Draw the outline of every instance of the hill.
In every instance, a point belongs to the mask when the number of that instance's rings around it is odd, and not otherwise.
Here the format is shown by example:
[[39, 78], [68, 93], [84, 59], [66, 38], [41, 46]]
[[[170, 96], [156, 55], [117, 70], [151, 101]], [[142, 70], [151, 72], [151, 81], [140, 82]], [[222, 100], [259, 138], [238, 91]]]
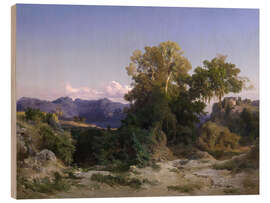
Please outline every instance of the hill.
[[76, 99], [74, 100], [68, 97], [61, 97], [53, 101], [49, 101], [25, 97], [23, 97], [17, 101], [17, 111], [24, 111], [28, 108], [39, 109], [43, 112], [55, 112], [60, 109], [62, 113], [62, 118], [60, 119], [67, 120], [73, 120], [74, 117], [81, 117], [85, 118], [87, 123], [94, 124], [101, 127], [105, 127], [110, 126], [114, 128], [121, 126], [121, 121], [125, 116], [123, 111], [125, 107], [128, 107], [128, 105], [117, 102], [113, 102], [106, 98], [97, 100], [88, 100]]

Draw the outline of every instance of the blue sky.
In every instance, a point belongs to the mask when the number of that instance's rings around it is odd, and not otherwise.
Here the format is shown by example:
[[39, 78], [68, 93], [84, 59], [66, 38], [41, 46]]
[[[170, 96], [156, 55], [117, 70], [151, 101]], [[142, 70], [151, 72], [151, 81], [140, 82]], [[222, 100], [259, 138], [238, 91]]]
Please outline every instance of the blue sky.
[[244, 91], [240, 96], [259, 99], [259, 10], [255, 9], [175, 8], [146, 7], [76, 6], [52, 5], [36, 5], [18, 4], [17, 9], [17, 74], [17, 98], [25, 96], [51, 100], [61, 96], [81, 97], [87, 99], [94, 99], [106, 97], [116, 101], [122, 101], [122, 95], [129, 90], [130, 80], [126, 73], [125, 68], [129, 64], [129, 59], [135, 49], [142, 49], [146, 46], [157, 45], [161, 42], [169, 40], [177, 42], [183, 50], [185, 56], [190, 60], [193, 69], [202, 64], [202, 60], [214, 58], [218, 53], [227, 55], [229, 61], [236, 64], [241, 70], [241, 75], [249, 77], [255, 88], [250, 91]]

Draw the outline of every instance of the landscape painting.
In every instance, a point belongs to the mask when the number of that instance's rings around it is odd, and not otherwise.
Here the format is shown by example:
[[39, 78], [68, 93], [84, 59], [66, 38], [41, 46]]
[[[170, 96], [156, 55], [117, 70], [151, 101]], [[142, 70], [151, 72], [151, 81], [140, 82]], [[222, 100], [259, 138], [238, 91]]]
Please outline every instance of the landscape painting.
[[13, 149], [16, 157], [13, 161], [15, 166], [15, 192], [13, 196], [19, 199], [48, 198], [136, 197], [157, 196], [216, 195], [250, 195], [259, 194], [259, 24], [259, 9], [155, 7], [117, 6], [97, 6], [18, 4], [13, 7], [14, 58], [15, 98], [14, 140]]

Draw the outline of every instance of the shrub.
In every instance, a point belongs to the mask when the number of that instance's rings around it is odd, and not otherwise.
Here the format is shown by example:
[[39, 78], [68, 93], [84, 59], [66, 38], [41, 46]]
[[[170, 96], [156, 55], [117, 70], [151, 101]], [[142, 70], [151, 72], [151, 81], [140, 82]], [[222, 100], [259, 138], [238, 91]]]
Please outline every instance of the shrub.
[[240, 194], [240, 190], [237, 188], [227, 188], [222, 191], [226, 194], [228, 194], [235, 195]]
[[197, 189], [200, 189], [201, 187], [200, 183], [196, 184], [189, 183], [189, 184], [182, 185], [172, 186], [168, 186], [167, 188], [170, 192], [170, 190], [175, 191], [181, 192], [184, 193], [188, 193], [192, 192]]
[[150, 158], [150, 150], [152, 141], [152, 137], [150, 133], [146, 130], [142, 130], [137, 128], [131, 127], [125, 127], [115, 131], [107, 131], [93, 128], [77, 130], [73, 129], [71, 132], [74, 140], [76, 140], [76, 151], [74, 155], [74, 159], [76, 163], [87, 165], [93, 165], [97, 164], [102, 165], [106, 165], [113, 171], [117, 171], [128, 170], [130, 165], [137, 165], [141, 167], [146, 166]]
[[34, 179], [33, 181], [29, 181], [25, 179], [19, 182], [27, 189], [29, 189], [35, 192], [46, 193], [52, 193], [56, 191], [67, 191], [70, 187], [70, 186], [67, 181], [64, 180], [61, 175], [57, 172], [54, 174], [54, 178], [55, 179], [51, 180], [47, 177], [46, 177], [42, 179]]
[[71, 137], [67, 134], [65, 133], [61, 133], [57, 134], [47, 125], [43, 125], [40, 129], [40, 133], [42, 137], [42, 148], [51, 150], [52, 151], [56, 154], [56, 156], [62, 160], [67, 164], [71, 164], [73, 159], [73, 154], [75, 150], [75, 146], [73, 145], [73, 141]]
[[25, 116], [26, 120], [37, 121], [42, 121], [44, 118], [44, 113], [43, 113], [38, 109], [33, 109], [28, 107], [25, 111]]
[[91, 180], [96, 181], [98, 182], [107, 184], [113, 187], [113, 186], [118, 185], [124, 186], [128, 186], [132, 188], [139, 189], [141, 187], [142, 183], [139, 179], [135, 178], [126, 178], [123, 176], [118, 175], [118, 176], [107, 175], [103, 175], [98, 173], [97, 174], [93, 174], [91, 177]]
[[222, 170], [224, 169], [232, 171], [234, 173], [238, 173], [244, 170], [251, 169], [255, 169], [259, 168], [259, 149], [258, 142], [256, 142], [256, 143], [253, 147], [249, 152], [249, 153], [241, 157], [235, 158], [224, 162], [219, 164], [215, 164], [214, 163], [213, 168], [217, 170]]
[[160, 164], [159, 166], [156, 162], [153, 162], [151, 165], [151, 166], [153, 170], [158, 172], [159, 171], [161, 170]]
[[238, 147], [240, 136], [230, 132], [230, 130], [226, 127], [221, 126], [213, 122], [208, 121], [204, 124], [201, 129], [200, 135], [198, 138], [197, 143], [200, 148], [213, 154], [217, 153], [219, 151], [229, 151]]

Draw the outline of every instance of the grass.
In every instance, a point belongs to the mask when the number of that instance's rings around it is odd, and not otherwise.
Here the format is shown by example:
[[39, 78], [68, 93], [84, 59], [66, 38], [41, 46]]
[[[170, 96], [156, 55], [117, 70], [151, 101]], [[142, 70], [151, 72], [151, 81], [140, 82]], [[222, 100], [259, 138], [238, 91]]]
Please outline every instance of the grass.
[[228, 161], [227, 161], [223, 163], [215, 164], [212, 166], [214, 169], [219, 170], [228, 170], [232, 171], [233, 170], [238, 169], [238, 163], [236, 161], [232, 160]]
[[181, 185], [173, 186], [169, 186], [166, 188], [170, 191], [175, 191], [183, 193], [190, 193], [194, 191], [194, 190], [198, 190], [202, 187], [201, 186], [200, 184], [194, 184], [190, 183], [190, 184]]
[[131, 172], [136, 175], [140, 175], [141, 173], [141, 172], [134, 170]]
[[198, 161], [201, 163], [209, 163], [211, 161], [204, 159]]
[[228, 170], [232, 172], [233, 173], [238, 173], [244, 170], [255, 169], [259, 166], [257, 166], [257, 161], [253, 161], [249, 159], [246, 157], [241, 157], [243, 158], [238, 158], [223, 162], [224, 163], [216, 164], [212, 165], [213, 168], [217, 170]]
[[100, 184], [99, 186], [96, 182], [94, 185], [93, 183], [90, 187], [91, 190], [99, 190], [100, 188]]
[[244, 188], [249, 189], [254, 189], [258, 186], [257, 185], [255, 182], [248, 178], [247, 178], [245, 179], [244, 179], [242, 183], [244, 187]]
[[259, 181], [257, 180], [252, 179], [249, 177], [245, 178], [242, 182], [243, 187], [244, 187], [246, 195], [247, 194], [259, 194]]
[[65, 191], [69, 190], [70, 186], [70, 184], [66, 181], [64, 180], [60, 174], [56, 172], [54, 175], [54, 179], [52, 180], [51, 180], [47, 177], [46, 177], [42, 179], [35, 179], [32, 181], [25, 180], [21, 180], [20, 184], [21, 184], [27, 189], [29, 189], [33, 191], [33, 192], [46, 193], [53, 193], [56, 191]]
[[128, 186], [132, 188], [137, 189], [141, 188], [142, 183], [139, 179], [135, 178], [128, 178], [124, 176], [119, 175], [115, 176], [109, 175], [103, 175], [99, 173], [98, 173], [91, 175], [91, 180], [94, 181], [101, 182], [99, 183], [104, 183], [112, 187], [119, 185], [122, 186]]
[[179, 173], [179, 170], [176, 168], [171, 168], [170, 167], [169, 172]]
[[144, 179], [143, 179], [142, 183], [148, 184], [152, 186], [156, 185], [159, 183], [155, 181], [150, 181], [150, 180], [146, 178]]
[[159, 165], [154, 162], [151, 164], [151, 169], [152, 167], [153, 171], [157, 172], [161, 170], [161, 169], [160, 165]]
[[240, 193], [239, 189], [235, 188], [227, 188], [222, 191], [226, 194], [230, 194], [235, 195], [240, 194]]

